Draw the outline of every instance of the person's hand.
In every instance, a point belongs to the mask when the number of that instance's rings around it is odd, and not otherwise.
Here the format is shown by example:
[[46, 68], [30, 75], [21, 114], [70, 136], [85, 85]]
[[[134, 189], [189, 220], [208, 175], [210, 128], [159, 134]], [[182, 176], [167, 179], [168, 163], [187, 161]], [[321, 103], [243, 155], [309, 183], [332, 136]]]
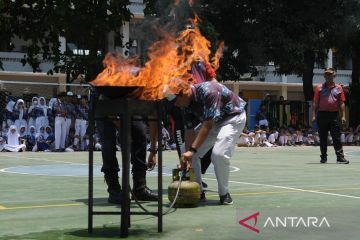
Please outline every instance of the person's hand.
[[189, 151], [185, 152], [182, 156], [182, 160], [183, 166], [187, 167], [186, 168], [186, 171], [189, 171], [191, 166], [192, 158], [194, 153], [192, 151]]
[[342, 117], [341, 119], [341, 123], [343, 127], [346, 125], [346, 121], [345, 117]]
[[313, 124], [316, 120], [316, 116], [313, 116], [312, 119]]
[[156, 157], [156, 153], [152, 152], [151, 151], [148, 157], [147, 169], [148, 171], [152, 171], [155, 167], [157, 163]]

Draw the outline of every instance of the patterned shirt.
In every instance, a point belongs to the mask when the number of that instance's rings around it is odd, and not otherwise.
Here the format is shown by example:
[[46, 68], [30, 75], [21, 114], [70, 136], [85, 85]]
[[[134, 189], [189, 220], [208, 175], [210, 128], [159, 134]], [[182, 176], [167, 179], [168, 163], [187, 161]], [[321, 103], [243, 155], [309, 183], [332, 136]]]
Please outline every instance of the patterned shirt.
[[318, 111], [322, 111], [337, 112], [339, 111], [339, 105], [341, 102], [345, 102], [345, 95], [343, 89], [340, 85], [336, 84], [334, 84], [330, 86], [328, 86], [324, 83], [325, 84], [318, 85], [315, 90], [314, 95], [314, 101], [318, 102], [319, 104]]
[[54, 115], [57, 116], [65, 117], [62, 112], [64, 112], [65, 116], [67, 111], [66, 104], [59, 101], [57, 101], [54, 105]]
[[70, 103], [66, 103], [66, 105], [67, 113], [66, 118], [72, 118], [76, 116], [76, 108], [74, 104]]
[[215, 81], [211, 81], [193, 85], [191, 88], [194, 97], [188, 109], [193, 113], [199, 117], [201, 121], [212, 120], [219, 122], [225, 120], [227, 117], [232, 116], [239, 114], [243, 112], [246, 104], [246, 102], [231, 91], [223, 85]]

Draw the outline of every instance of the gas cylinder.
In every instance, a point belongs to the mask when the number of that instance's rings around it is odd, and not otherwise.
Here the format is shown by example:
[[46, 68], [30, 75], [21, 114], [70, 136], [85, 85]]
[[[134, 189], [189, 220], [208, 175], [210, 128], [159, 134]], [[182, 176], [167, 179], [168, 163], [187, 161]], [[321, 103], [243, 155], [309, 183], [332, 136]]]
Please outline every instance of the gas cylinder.
[[[186, 174], [185, 176], [181, 176], [183, 178], [182, 179], [177, 200], [176, 199], [175, 207], [196, 207], [200, 199], [200, 185], [196, 182], [195, 181], [195, 176], [194, 169], [191, 168]], [[176, 195], [179, 184], [180, 176], [181, 170], [177, 169], [173, 169], [173, 182], [169, 185], [168, 190], [168, 198], [170, 202], [173, 202]]]

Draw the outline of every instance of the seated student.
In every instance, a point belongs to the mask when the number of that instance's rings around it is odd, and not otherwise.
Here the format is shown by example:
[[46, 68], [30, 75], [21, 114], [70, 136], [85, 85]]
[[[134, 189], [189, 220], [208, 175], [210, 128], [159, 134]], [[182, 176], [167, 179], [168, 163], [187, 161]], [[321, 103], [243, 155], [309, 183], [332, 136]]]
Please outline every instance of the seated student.
[[295, 132], [296, 136], [295, 140], [295, 144], [300, 145], [302, 145], [304, 140], [303, 139], [304, 134], [303, 131], [303, 126], [300, 124], [299, 124]]
[[21, 139], [25, 139], [25, 138], [27, 134], [26, 130], [26, 126], [25, 125], [21, 125], [19, 131], [19, 136]]
[[297, 137], [296, 130], [292, 127], [290, 126], [287, 130], [288, 140], [287, 145], [290, 146], [295, 146], [296, 141]]
[[255, 126], [254, 131], [254, 145], [257, 146], [262, 145], [263, 143], [263, 130], [261, 130], [259, 126]]
[[350, 145], [352, 145], [354, 142], [354, 138], [355, 134], [354, 129], [350, 127], [350, 128], [347, 129], [345, 139], [345, 144]]
[[36, 144], [36, 135], [35, 126], [31, 125], [29, 129], [29, 133], [25, 136], [26, 140], [26, 144], [27, 148], [28, 151], [32, 151], [33, 148]]
[[360, 124], [355, 128], [354, 133], [354, 143], [358, 145], [360, 145]]
[[245, 126], [242, 133], [241, 133], [239, 138], [237, 144], [238, 147], [245, 146], [249, 146], [251, 145], [250, 141], [249, 132], [247, 129], [247, 126]]
[[41, 126], [38, 133], [36, 135], [36, 144], [32, 150], [33, 152], [38, 151], [44, 151], [48, 149], [48, 144], [47, 146], [46, 141], [47, 135], [45, 131], [45, 127], [43, 126]]
[[4, 139], [1, 135], [0, 138], [0, 152], [3, 151], [5, 151], [5, 149], [4, 149], [6, 145], [6, 142], [5, 137]]
[[55, 137], [53, 133], [52, 128], [49, 126], [48, 125], [45, 129], [47, 135], [46, 136], [46, 144], [50, 147], [47, 149], [51, 150], [55, 147], [54, 146]]
[[7, 143], [4, 148], [6, 151], [13, 152], [18, 152], [25, 151], [26, 149], [26, 145], [21, 143], [20, 144], [19, 135], [17, 129], [15, 125], [11, 125], [8, 132], [7, 137]]
[[65, 152], [73, 152], [75, 151], [74, 148], [75, 133], [75, 129], [71, 128], [69, 131], [68, 137], [66, 142], [68, 143], [68, 147], [65, 150]]
[[279, 133], [279, 145], [281, 146], [285, 146], [287, 144], [288, 140], [288, 134], [285, 127], [283, 125], [281, 128], [280, 126]]
[[276, 144], [277, 138], [278, 140], [279, 132], [274, 128], [272, 128], [272, 129], [268, 131], [268, 142], [272, 144]]
[[26, 134], [27, 135], [26, 131], [26, 127], [23, 125], [21, 125], [20, 128], [19, 133], [19, 137], [20, 143], [27, 145], [26, 141], [27, 142]]

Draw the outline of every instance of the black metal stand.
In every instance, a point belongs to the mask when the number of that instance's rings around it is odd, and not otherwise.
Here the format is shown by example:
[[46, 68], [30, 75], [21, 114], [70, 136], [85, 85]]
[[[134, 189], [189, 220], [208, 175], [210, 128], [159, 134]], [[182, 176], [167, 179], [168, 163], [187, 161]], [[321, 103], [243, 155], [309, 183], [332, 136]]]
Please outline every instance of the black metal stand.
[[[128, 230], [130, 226], [130, 215], [154, 215], [158, 217], [158, 232], [162, 232], [163, 226], [162, 211], [163, 213], [162, 186], [162, 153], [160, 146], [158, 151], [158, 212], [130, 212], [130, 191], [129, 187], [130, 167], [131, 123], [133, 116], [139, 116], [146, 117], [156, 113], [157, 119], [151, 119], [153, 120], [157, 120], [159, 133], [158, 136], [158, 146], [161, 145], [161, 118], [162, 114], [161, 103], [160, 101], [145, 101], [123, 98], [125, 99], [99, 100], [95, 100], [93, 95], [91, 95], [90, 103], [89, 122], [89, 139], [90, 143], [89, 152], [89, 168], [88, 217], [88, 232], [93, 233], [93, 215], [121, 215], [120, 232], [120, 236], [125, 238], [128, 237]], [[122, 156], [122, 195], [121, 212], [99, 211], [94, 211], [93, 206], [93, 160], [94, 142], [93, 135], [94, 133], [95, 119], [102, 119], [110, 116], [119, 118], [121, 122], [121, 132], [122, 144], [121, 148]]]

